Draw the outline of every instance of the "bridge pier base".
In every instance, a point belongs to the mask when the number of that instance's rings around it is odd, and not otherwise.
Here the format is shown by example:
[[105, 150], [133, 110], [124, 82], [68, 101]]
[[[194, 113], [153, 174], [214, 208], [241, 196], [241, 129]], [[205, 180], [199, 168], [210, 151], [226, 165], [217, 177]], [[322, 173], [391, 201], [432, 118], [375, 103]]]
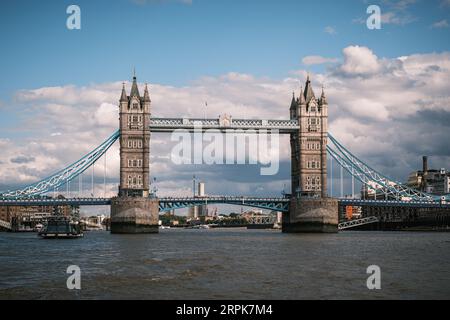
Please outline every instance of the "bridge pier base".
[[158, 233], [159, 231], [158, 227], [159, 213], [159, 203], [158, 199], [154, 199], [141, 197], [116, 197], [111, 199], [111, 225], [110, 229], [112, 234], [127, 234], [150, 233]]
[[321, 198], [317, 199], [305, 198], [292, 198], [290, 205], [290, 212], [283, 214], [282, 231], [286, 233], [338, 233], [338, 200], [331, 198]]

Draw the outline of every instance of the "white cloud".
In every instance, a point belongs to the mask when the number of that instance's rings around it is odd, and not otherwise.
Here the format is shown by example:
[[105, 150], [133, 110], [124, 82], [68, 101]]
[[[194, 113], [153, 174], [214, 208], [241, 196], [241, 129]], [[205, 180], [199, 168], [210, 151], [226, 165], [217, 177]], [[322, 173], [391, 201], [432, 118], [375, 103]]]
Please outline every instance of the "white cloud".
[[334, 27], [328, 26], [324, 28], [324, 32], [330, 34], [330, 35], [334, 35], [338, 33], [337, 32]]
[[[416, 21], [418, 19], [411, 14], [409, 8], [418, 1], [414, 0], [403, 0], [397, 1], [387, 0], [383, 0], [383, 4], [381, 7], [381, 20], [382, 24], [386, 24], [399, 25], [401, 26], [409, 24]], [[353, 23], [366, 24], [367, 16], [362, 16], [364, 17], [359, 17], [352, 20]]]
[[117, 109], [118, 111], [118, 106], [110, 103], [102, 103], [96, 111], [94, 116], [95, 118], [95, 122], [100, 126], [110, 127], [115, 124], [116, 124], [118, 120]]
[[351, 75], [368, 75], [373, 74], [379, 71], [380, 66], [379, 65], [377, 56], [369, 49], [367, 47], [353, 46], [349, 46], [343, 50], [344, 58], [344, 62], [340, 69], [346, 74]]
[[405, 10], [407, 9], [414, 4], [417, 3], [417, 0], [382, 0], [386, 3], [385, 4], [392, 8], [396, 10]]
[[432, 24], [431, 28], [448, 28], [449, 26], [449, 25], [446, 19], [445, 19], [438, 21]]
[[305, 65], [314, 65], [330, 63], [335, 63], [339, 61], [337, 58], [328, 58], [320, 56], [314, 55], [310, 56], [307, 56], [302, 59], [302, 63]]
[[398, 24], [400, 25], [405, 23], [406, 22], [395, 13], [393, 12], [386, 12], [381, 15], [381, 22], [384, 24]]

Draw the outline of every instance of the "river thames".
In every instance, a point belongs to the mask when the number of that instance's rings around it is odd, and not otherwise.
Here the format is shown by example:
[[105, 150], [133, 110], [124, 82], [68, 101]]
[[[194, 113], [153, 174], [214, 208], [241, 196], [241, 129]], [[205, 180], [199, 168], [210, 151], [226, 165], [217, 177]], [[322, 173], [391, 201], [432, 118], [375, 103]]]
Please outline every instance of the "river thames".
[[[202, 230], [170, 229], [151, 235], [113, 235], [104, 231], [86, 232], [84, 238], [71, 240], [40, 240], [35, 233], [0, 233], [0, 299], [450, 299], [450, 233], [400, 232], [363, 232], [349, 231], [336, 234], [286, 234], [271, 230], [217, 229]], [[69, 265], [78, 265], [81, 270], [81, 290], [69, 290], [66, 286], [67, 275], [66, 270]], [[365, 284], [369, 275], [365, 272], [369, 265], [378, 265], [381, 270], [381, 290], [369, 290]]]

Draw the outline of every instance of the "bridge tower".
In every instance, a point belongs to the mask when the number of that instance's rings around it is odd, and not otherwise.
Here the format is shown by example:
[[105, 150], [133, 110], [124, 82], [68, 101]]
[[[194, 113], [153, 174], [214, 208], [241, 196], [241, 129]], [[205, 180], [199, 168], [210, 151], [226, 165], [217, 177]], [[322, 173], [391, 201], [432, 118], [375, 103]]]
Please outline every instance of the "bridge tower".
[[128, 96], [125, 89], [125, 85], [123, 85], [119, 106], [120, 148], [120, 181], [118, 197], [112, 199], [111, 212], [111, 233], [141, 233], [158, 232], [158, 215], [159, 207], [157, 198], [149, 198], [149, 165], [150, 143], [150, 129], [149, 129], [151, 101], [147, 85], [145, 87], [144, 94], [141, 98], [137, 83], [136, 77], [134, 75], [130, 95]]
[[308, 75], [304, 91], [301, 89], [299, 99], [294, 96], [291, 103], [290, 114], [291, 119], [298, 120], [300, 127], [299, 133], [291, 135], [291, 160], [292, 170], [291, 174], [292, 186], [292, 193], [298, 196], [321, 197], [326, 197], [327, 193], [327, 150], [326, 152], [327, 138], [328, 105], [323, 87], [320, 99], [316, 99], [310, 80]]
[[140, 96], [135, 76], [133, 78], [130, 96], [126, 96], [125, 86], [123, 86], [120, 101], [120, 136], [120, 177], [119, 196], [129, 196], [133, 197], [137, 196], [144, 197], [149, 197], [149, 162], [150, 132], [149, 128], [151, 99], [150, 99], [148, 89], [146, 84], [143, 98]]
[[327, 155], [328, 113], [328, 105], [323, 86], [320, 98], [316, 98], [308, 75], [304, 89], [300, 88], [300, 94], [298, 98], [293, 95], [290, 108], [290, 119], [298, 121], [300, 127], [298, 132], [291, 134], [290, 140], [291, 144], [291, 188], [292, 196], [289, 214], [285, 215], [283, 223], [283, 231], [288, 232], [337, 232], [338, 214], [337, 201], [327, 197]]

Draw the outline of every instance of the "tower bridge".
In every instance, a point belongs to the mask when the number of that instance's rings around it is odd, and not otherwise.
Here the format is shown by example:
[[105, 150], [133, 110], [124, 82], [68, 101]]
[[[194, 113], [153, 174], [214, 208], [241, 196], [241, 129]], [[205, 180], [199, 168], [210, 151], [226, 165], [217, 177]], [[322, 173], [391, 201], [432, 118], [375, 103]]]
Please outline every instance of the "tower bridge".
[[[111, 205], [111, 232], [120, 233], [158, 232], [158, 213], [170, 210], [211, 203], [223, 203], [255, 207], [283, 212], [283, 232], [338, 232], [338, 212], [342, 212], [344, 207], [355, 206], [366, 208], [449, 209], [450, 195], [440, 197], [425, 193], [388, 178], [368, 165], [348, 150], [332, 135], [328, 132], [328, 103], [323, 87], [320, 97], [316, 98], [309, 76], [298, 97], [293, 94], [289, 112], [289, 119], [234, 119], [228, 115], [223, 115], [216, 119], [180, 118], [159, 118], [151, 116], [151, 100], [147, 84], [141, 97], [135, 76], [134, 75], [129, 96], [124, 84], [119, 101], [119, 129], [100, 145], [77, 161], [47, 178], [19, 189], [0, 193], [0, 206], [27, 205]], [[249, 131], [256, 134], [275, 132], [290, 136], [291, 156], [291, 185], [292, 195], [288, 198], [230, 196], [181, 198], [158, 198], [150, 192], [150, 144], [151, 132], [172, 132], [176, 130], [184, 130], [188, 132], [194, 132], [210, 130], [239, 133]], [[120, 144], [120, 181], [117, 196], [112, 198], [52, 198], [47, 195], [73, 180], [95, 164], [118, 139]], [[356, 179], [365, 185], [385, 195], [385, 200], [339, 199], [327, 197], [327, 154], [351, 175], [352, 179]]]

